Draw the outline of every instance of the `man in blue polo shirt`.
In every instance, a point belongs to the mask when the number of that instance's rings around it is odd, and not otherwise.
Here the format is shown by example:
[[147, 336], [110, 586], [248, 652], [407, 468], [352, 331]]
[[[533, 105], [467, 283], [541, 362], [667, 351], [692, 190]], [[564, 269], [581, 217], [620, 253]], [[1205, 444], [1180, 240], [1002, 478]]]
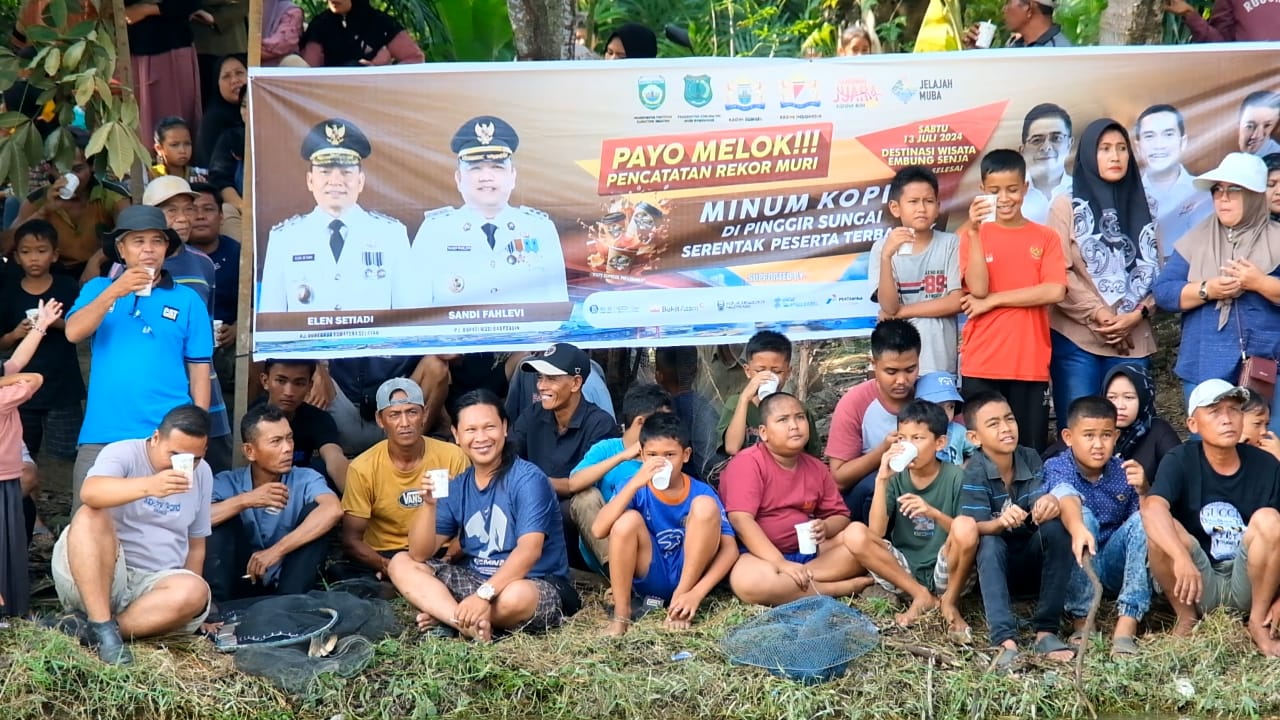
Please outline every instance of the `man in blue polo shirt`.
[[86, 409], [73, 476], [73, 503], [79, 507], [81, 487], [88, 470], [106, 443], [148, 436], [171, 408], [192, 402], [207, 409], [210, 403], [210, 366], [212, 351], [212, 324], [204, 304], [193, 290], [177, 285], [163, 267], [166, 256], [178, 248], [181, 240], [169, 227], [161, 210], [146, 206], [133, 206], [121, 211], [115, 230], [104, 237], [104, 252], [109, 260], [126, 266], [116, 279], [95, 278], [86, 283], [66, 318], [66, 338], [75, 344], [91, 337], [93, 356]]

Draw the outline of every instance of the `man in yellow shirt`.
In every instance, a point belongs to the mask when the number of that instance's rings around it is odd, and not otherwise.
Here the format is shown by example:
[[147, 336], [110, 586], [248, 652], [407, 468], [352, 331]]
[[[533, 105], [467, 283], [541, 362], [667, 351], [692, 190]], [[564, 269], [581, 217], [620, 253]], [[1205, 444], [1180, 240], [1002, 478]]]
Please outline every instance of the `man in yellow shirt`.
[[380, 573], [384, 572], [390, 558], [408, 547], [408, 530], [411, 519], [422, 503], [421, 490], [424, 476], [431, 470], [445, 469], [451, 478], [465, 470], [470, 464], [463, 452], [455, 445], [424, 436], [425, 418], [424, 399], [420, 386], [407, 378], [392, 378], [382, 384], [376, 394], [376, 421], [387, 437], [350, 462], [342, 505], [345, 512], [342, 528], [343, 543], [347, 558]]

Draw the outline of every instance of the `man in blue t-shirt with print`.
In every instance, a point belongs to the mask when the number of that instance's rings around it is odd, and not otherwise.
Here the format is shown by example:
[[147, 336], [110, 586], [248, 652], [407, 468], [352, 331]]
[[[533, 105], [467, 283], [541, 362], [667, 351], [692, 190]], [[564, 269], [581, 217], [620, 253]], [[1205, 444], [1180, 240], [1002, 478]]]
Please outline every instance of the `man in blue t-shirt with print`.
[[309, 468], [293, 466], [294, 435], [283, 409], [267, 404], [252, 407], [241, 421], [241, 437], [248, 466], [217, 474], [212, 490], [212, 534], [208, 542], [203, 573], [215, 601], [269, 594], [303, 594], [315, 586], [328, 549], [327, 535], [342, 519], [343, 511], [337, 495], [330, 489], [322, 475]]
[[649, 415], [639, 433], [643, 466], [600, 511], [590, 531], [595, 538], [608, 540], [611, 554], [610, 583], [616, 609], [604, 634], [612, 636], [624, 635], [632, 622], [631, 599], [633, 588], [648, 596], [658, 597], [670, 604], [665, 625], [670, 630], [688, 629], [704, 597], [730, 572], [739, 555], [734, 531], [719, 499], [710, 486], [685, 474], [681, 468], [691, 455], [689, 432], [678, 417], [668, 411]]
[[172, 275], [163, 269], [165, 257], [181, 245], [180, 237], [169, 228], [162, 211], [154, 207], [132, 206], [122, 211], [113, 232], [104, 237], [104, 252], [109, 260], [126, 266], [115, 279], [95, 278], [85, 284], [67, 316], [65, 332], [69, 342], [78, 343], [92, 337], [92, 355], [88, 398], [73, 475], [73, 505], [79, 507], [81, 487], [87, 472], [106, 443], [148, 436], [170, 409], [190, 402], [207, 409], [211, 400], [210, 364], [212, 352], [212, 326], [205, 306], [195, 292], [174, 282]]
[[627, 391], [622, 403], [622, 420], [623, 434], [622, 438], [607, 438], [592, 445], [570, 475], [569, 484], [572, 494], [569, 504], [569, 517], [580, 532], [579, 548], [587, 565], [598, 572], [608, 575], [609, 543], [591, 536], [591, 529], [599, 512], [641, 469], [642, 463], [637, 459], [640, 453], [640, 433], [647, 417], [658, 412], [673, 412], [671, 395], [658, 384], [635, 385]]

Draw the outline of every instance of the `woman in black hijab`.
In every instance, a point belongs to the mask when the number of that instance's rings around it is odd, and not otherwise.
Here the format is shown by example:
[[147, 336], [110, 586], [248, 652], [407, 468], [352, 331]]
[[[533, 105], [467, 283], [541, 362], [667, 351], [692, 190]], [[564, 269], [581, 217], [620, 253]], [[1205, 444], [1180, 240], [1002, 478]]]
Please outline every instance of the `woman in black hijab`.
[[227, 131], [245, 127], [241, 116], [239, 99], [241, 90], [247, 85], [247, 59], [243, 56], [233, 54], [223, 57], [217, 64], [217, 91], [207, 107], [199, 128], [193, 165], [208, 168], [212, 162], [213, 153], [219, 140]]
[[657, 39], [653, 31], [638, 23], [626, 23], [613, 32], [610, 36], [606, 46], [605, 59], [611, 60], [657, 58]]
[[324, 66], [337, 67], [417, 63], [425, 62], [425, 57], [416, 43], [397, 21], [389, 15], [373, 8], [368, 0], [328, 0], [326, 9], [313, 18], [302, 37], [302, 57], [312, 67]]
[[1181, 439], [1170, 423], [1156, 416], [1154, 385], [1146, 368], [1137, 363], [1123, 363], [1112, 368], [1107, 374], [1101, 388], [1102, 394], [1117, 407], [1117, 424], [1118, 436], [1114, 452], [1126, 460], [1135, 460], [1143, 467], [1148, 484], [1153, 483], [1160, 460], [1170, 451], [1181, 443]]

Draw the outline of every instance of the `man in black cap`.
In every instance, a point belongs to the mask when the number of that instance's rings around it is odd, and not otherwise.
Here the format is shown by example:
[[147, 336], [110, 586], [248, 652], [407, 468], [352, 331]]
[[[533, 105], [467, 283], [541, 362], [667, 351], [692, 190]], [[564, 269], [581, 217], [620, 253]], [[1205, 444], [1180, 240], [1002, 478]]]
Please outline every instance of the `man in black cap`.
[[568, 298], [564, 260], [556, 226], [546, 213], [526, 206], [514, 207], [508, 203], [517, 178], [511, 158], [520, 141], [514, 129], [504, 120], [491, 116], [479, 116], [466, 121], [454, 135], [450, 149], [459, 156], [455, 179], [464, 205], [428, 211], [415, 237], [414, 250], [419, 257], [419, 266], [433, 268], [432, 299], [435, 306], [511, 303], [567, 302]]
[[546, 474], [560, 499], [566, 539], [572, 564], [585, 568], [578, 549], [579, 534], [569, 509], [574, 492], [569, 479], [573, 470], [592, 446], [601, 440], [620, 436], [620, 428], [611, 415], [582, 397], [583, 384], [591, 371], [590, 359], [584, 351], [571, 344], [558, 343], [545, 352], [532, 355], [521, 363], [522, 372], [537, 374], [537, 387], [541, 402], [527, 408], [515, 422], [512, 434], [517, 454], [536, 465]]
[[345, 310], [381, 310], [425, 305], [413, 302], [414, 290], [407, 271], [409, 245], [406, 226], [392, 218], [363, 209], [357, 202], [367, 180], [361, 162], [371, 154], [370, 142], [356, 126], [342, 118], [330, 118], [314, 126], [303, 141], [301, 153], [309, 165], [305, 180], [316, 201], [316, 208], [308, 214], [294, 216], [272, 228], [266, 250], [258, 308], [260, 312], [307, 312]]
[[166, 258], [182, 243], [158, 207], [132, 206], [121, 211], [115, 230], [103, 238], [106, 259], [126, 266], [116, 279], [94, 278], [84, 285], [66, 320], [65, 335], [72, 344], [92, 337], [92, 355], [87, 403], [73, 475], [73, 505], [79, 506], [81, 485], [102, 448], [109, 443], [150, 435], [170, 409], [191, 402], [207, 410], [211, 399], [212, 323], [205, 304], [194, 290], [176, 282], [163, 267]]

